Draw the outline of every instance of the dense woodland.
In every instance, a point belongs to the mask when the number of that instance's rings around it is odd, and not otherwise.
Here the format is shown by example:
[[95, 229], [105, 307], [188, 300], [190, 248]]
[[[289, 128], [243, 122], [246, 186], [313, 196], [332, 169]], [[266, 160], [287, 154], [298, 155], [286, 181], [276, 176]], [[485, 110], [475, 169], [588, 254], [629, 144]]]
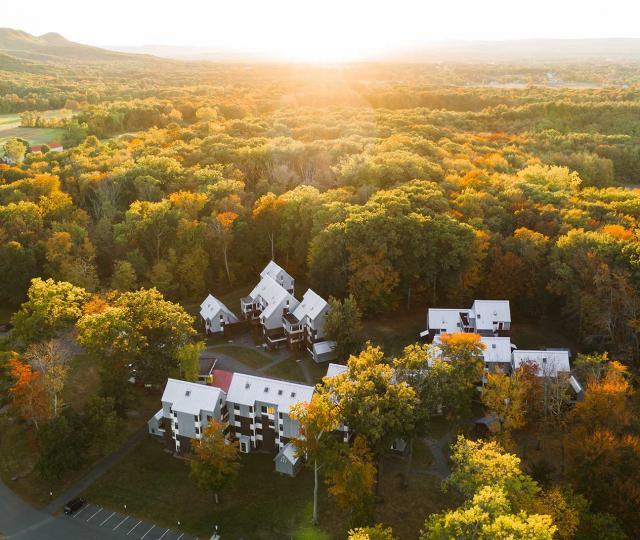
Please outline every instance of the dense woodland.
[[[86, 414], [123, 416], [130, 396], [122, 389], [134, 350], [138, 376], [161, 385], [176, 354], [193, 340], [192, 320], [180, 307], [252, 282], [270, 257], [323, 296], [356, 302], [365, 319], [431, 306], [467, 305], [473, 298], [509, 298], [516, 319], [551, 320], [579, 344], [579, 362], [591, 396], [571, 413], [564, 397], [557, 412], [526, 410], [524, 395], [534, 387], [494, 379], [498, 400], [484, 403], [494, 411], [508, 391], [521, 406], [513, 429], [527, 425], [573, 442], [562, 462], [562, 492], [541, 460], [530, 477], [520, 470], [520, 459], [489, 443], [480, 449], [462, 438], [456, 445], [451, 483], [466, 500], [453, 517], [433, 516], [425, 523], [424, 538], [452, 538], [451, 523], [481, 508], [498, 521], [504, 517], [534, 533], [551, 525], [526, 520], [567, 507], [554, 516], [556, 538], [618, 538], [637, 533], [638, 424], [633, 386], [640, 357], [640, 94], [637, 65], [528, 67], [490, 66], [227, 66], [167, 63], [119, 70], [114, 67], [0, 72], [0, 113], [21, 113], [24, 126], [48, 125], [44, 110], [70, 108], [73, 117], [54, 120], [64, 131], [64, 151], [33, 152], [21, 140], [5, 143], [5, 163], [0, 164], [0, 302], [16, 309], [11, 347], [22, 352], [72, 329], [80, 345], [118, 368], [103, 374], [103, 395]], [[367, 377], [401, 395], [404, 409], [371, 402], [371, 411], [381, 411], [376, 421], [348, 408], [343, 419], [364, 438], [342, 462], [378, 459], [396, 436], [410, 438], [424, 428], [425, 418], [416, 416], [413, 432], [399, 421], [427, 398], [436, 387], [444, 390], [445, 414], [459, 418], [473, 386], [477, 344], [457, 343], [462, 365], [473, 373], [452, 375], [443, 364], [423, 381], [406, 375], [432, 353], [417, 346], [392, 361], [370, 346], [348, 362], [363, 387], [335, 382], [326, 399], [366, 402]], [[463, 476], [473, 459], [486, 459], [481, 468], [510, 466], [500, 489], [488, 490], [498, 480]], [[550, 68], [561, 78], [591, 85], [541, 86]], [[374, 485], [375, 466], [353, 481]], [[12, 355], [13, 380], [29, 380]], [[505, 439], [502, 446], [515, 452], [521, 442]], [[333, 471], [342, 481], [358, 468]], [[533, 83], [524, 87], [507, 87], [513, 81]], [[333, 495], [349, 499], [335, 483]], [[575, 517], [573, 525], [561, 521], [568, 513]], [[441, 383], [457, 379], [464, 387]], [[351, 510], [358, 501], [343, 502]]]

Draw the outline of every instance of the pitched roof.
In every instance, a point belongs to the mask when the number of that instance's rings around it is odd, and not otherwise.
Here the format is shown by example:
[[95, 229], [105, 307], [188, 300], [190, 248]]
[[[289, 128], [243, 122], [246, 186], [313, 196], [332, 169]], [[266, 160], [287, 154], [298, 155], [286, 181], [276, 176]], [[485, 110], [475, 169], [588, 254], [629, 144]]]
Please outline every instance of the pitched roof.
[[475, 318], [475, 325], [476, 329], [493, 329], [493, 321], [506, 322], [511, 322], [510, 308], [510, 304], [508, 300], [475, 300], [471, 308]]
[[293, 315], [301, 322], [306, 316], [311, 320], [315, 320], [316, 317], [319, 316], [328, 304], [326, 301], [311, 289], [308, 289], [305, 293], [302, 300], [293, 312]]
[[215, 297], [213, 295], [209, 294], [205, 299], [200, 306], [200, 314], [203, 319], [210, 319], [214, 317], [221, 311], [228, 315], [231, 320], [238, 321], [238, 319], [233, 312], [232, 312], [219, 300]]
[[224, 370], [218, 369], [214, 369], [212, 374], [213, 378], [211, 385], [218, 388], [222, 389], [225, 393], [228, 392], [232, 379], [234, 373]]
[[471, 311], [468, 309], [453, 309], [433, 308], [429, 308], [428, 313], [428, 327], [430, 330], [443, 329], [448, 333], [455, 333], [461, 331], [460, 322], [460, 314], [464, 314], [468, 315]]
[[554, 377], [561, 372], [570, 372], [569, 354], [569, 350], [517, 350], [513, 352], [513, 363], [514, 369], [518, 369], [524, 362], [529, 362], [537, 366], [537, 376], [549, 376]]
[[301, 456], [297, 455], [296, 448], [292, 442], [288, 442], [279, 452], [274, 459], [274, 461], [283, 456], [292, 464], [294, 465], [300, 460]]
[[345, 372], [349, 369], [346, 365], [331, 363], [328, 364], [327, 370], [326, 377], [332, 377], [340, 374]]
[[292, 282], [294, 281], [292, 277], [285, 270], [272, 260], [265, 266], [265, 267], [260, 274], [260, 277], [263, 278], [268, 275], [270, 277], [275, 281], [280, 284], [287, 282]]
[[262, 313], [268, 319], [272, 314], [287, 298], [290, 302], [289, 307], [290, 310], [297, 308], [298, 301], [285, 289], [270, 277], [266, 274], [251, 292], [249, 296], [254, 299], [260, 297], [266, 302], [267, 306]]
[[300, 401], [309, 402], [315, 389], [314, 387], [296, 383], [238, 373], [234, 373], [227, 396], [229, 402], [242, 405], [252, 406], [258, 401], [277, 405], [281, 412], [288, 412], [291, 406]]
[[485, 346], [483, 353], [484, 359], [486, 363], [511, 363], [512, 345], [509, 337], [482, 337], [481, 341]]
[[219, 388], [202, 384], [174, 379], [168, 378], [162, 397], [162, 401], [171, 403], [172, 409], [179, 412], [196, 415], [200, 414], [202, 410], [209, 411], [213, 411], [219, 399], [225, 397], [225, 393]]

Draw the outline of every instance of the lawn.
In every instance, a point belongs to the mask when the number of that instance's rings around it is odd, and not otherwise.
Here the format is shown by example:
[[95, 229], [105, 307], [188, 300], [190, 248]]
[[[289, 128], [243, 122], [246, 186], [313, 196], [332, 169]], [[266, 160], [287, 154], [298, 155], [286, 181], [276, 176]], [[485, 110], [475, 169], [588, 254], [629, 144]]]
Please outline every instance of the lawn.
[[[347, 520], [322, 488], [320, 500], [320, 530], [310, 528], [312, 496], [312, 476], [310, 470], [305, 469], [294, 479], [274, 473], [272, 455], [257, 453], [241, 456], [242, 468], [233, 486], [222, 494], [220, 504], [216, 505], [212, 495], [196, 490], [188, 478], [189, 470], [185, 460], [175, 458], [167, 451], [163, 441], [149, 437], [141, 442], [124, 460], [90, 487], [84, 495], [89, 501], [117, 511], [126, 503], [128, 512], [140, 518], [146, 518], [165, 526], [176, 528], [208, 538], [217, 524], [223, 538], [264, 539], [344, 539]], [[376, 519], [393, 527], [401, 539], [415, 539], [428, 513], [440, 511], [458, 502], [454, 494], [444, 494], [437, 479], [425, 474], [413, 474], [407, 487], [402, 486], [403, 460], [389, 458], [385, 465], [385, 473], [381, 487], [381, 501], [376, 510]], [[416, 466], [424, 467], [423, 457], [418, 456]]]
[[220, 345], [212, 347], [213, 354], [218, 353], [227, 355], [235, 359], [248, 367], [258, 369], [274, 361], [274, 358], [256, 349], [233, 345]]
[[188, 479], [189, 468], [186, 461], [175, 458], [165, 451], [163, 441], [148, 438], [143, 441], [127, 458], [90, 487], [84, 496], [90, 501], [115, 510], [127, 505], [127, 512], [140, 517], [146, 517], [164, 526], [178, 528], [208, 539], [216, 524], [224, 538], [264, 539], [290, 538], [292, 533], [308, 523], [310, 515], [310, 497], [312, 493], [312, 475], [306, 468], [296, 479], [274, 473], [273, 456], [266, 454], [241, 455], [242, 469], [233, 487], [222, 494], [220, 504], [216, 505], [212, 495], [198, 491]]
[[326, 375], [327, 363], [317, 364], [305, 350], [291, 355], [285, 360], [264, 371], [265, 376], [300, 382], [306, 384], [310, 382], [306, 379], [304, 370], [305, 368], [311, 377], [314, 384], [320, 383], [322, 378]]
[[380, 345], [384, 350], [387, 355], [393, 355], [400, 354], [406, 345], [420, 341], [419, 333], [425, 329], [426, 319], [426, 310], [421, 308], [409, 311], [401, 310], [389, 315], [378, 316], [376, 318], [363, 321], [363, 332], [365, 339], [370, 340], [373, 344]]
[[513, 323], [511, 329], [511, 341], [521, 349], [539, 349], [547, 347], [557, 348], [558, 347], [565, 347], [575, 351], [577, 350], [577, 341], [568, 336], [564, 333], [559, 321], [547, 319], [542, 319], [535, 322], [521, 322]]

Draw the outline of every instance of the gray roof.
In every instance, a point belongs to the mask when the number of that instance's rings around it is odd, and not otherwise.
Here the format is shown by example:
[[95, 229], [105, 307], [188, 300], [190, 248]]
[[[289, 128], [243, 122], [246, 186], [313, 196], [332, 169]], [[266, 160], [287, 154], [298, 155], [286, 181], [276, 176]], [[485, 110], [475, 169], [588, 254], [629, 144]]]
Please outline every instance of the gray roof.
[[294, 465], [301, 459], [301, 456], [297, 455], [297, 451], [295, 446], [293, 442], [288, 442], [279, 452], [274, 459], [274, 461], [283, 456], [291, 463]]
[[289, 412], [291, 406], [301, 401], [310, 402], [315, 387], [292, 382], [238, 373], [234, 373], [227, 395], [228, 402], [241, 405], [254, 406], [256, 402], [270, 403], [276, 405], [280, 412]]
[[198, 383], [168, 378], [162, 397], [162, 401], [170, 403], [173, 410], [183, 413], [199, 415], [201, 411], [214, 411], [218, 400], [225, 397], [225, 393], [219, 388]]

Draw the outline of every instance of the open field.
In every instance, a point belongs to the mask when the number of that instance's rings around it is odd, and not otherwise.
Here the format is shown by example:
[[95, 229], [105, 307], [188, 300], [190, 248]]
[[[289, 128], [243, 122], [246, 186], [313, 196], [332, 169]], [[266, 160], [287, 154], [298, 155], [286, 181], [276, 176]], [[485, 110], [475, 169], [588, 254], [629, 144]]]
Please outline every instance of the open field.
[[225, 354], [237, 360], [246, 366], [256, 369], [258, 369], [268, 364], [274, 360], [264, 353], [244, 347], [229, 345], [220, 345], [211, 350], [215, 353]]

